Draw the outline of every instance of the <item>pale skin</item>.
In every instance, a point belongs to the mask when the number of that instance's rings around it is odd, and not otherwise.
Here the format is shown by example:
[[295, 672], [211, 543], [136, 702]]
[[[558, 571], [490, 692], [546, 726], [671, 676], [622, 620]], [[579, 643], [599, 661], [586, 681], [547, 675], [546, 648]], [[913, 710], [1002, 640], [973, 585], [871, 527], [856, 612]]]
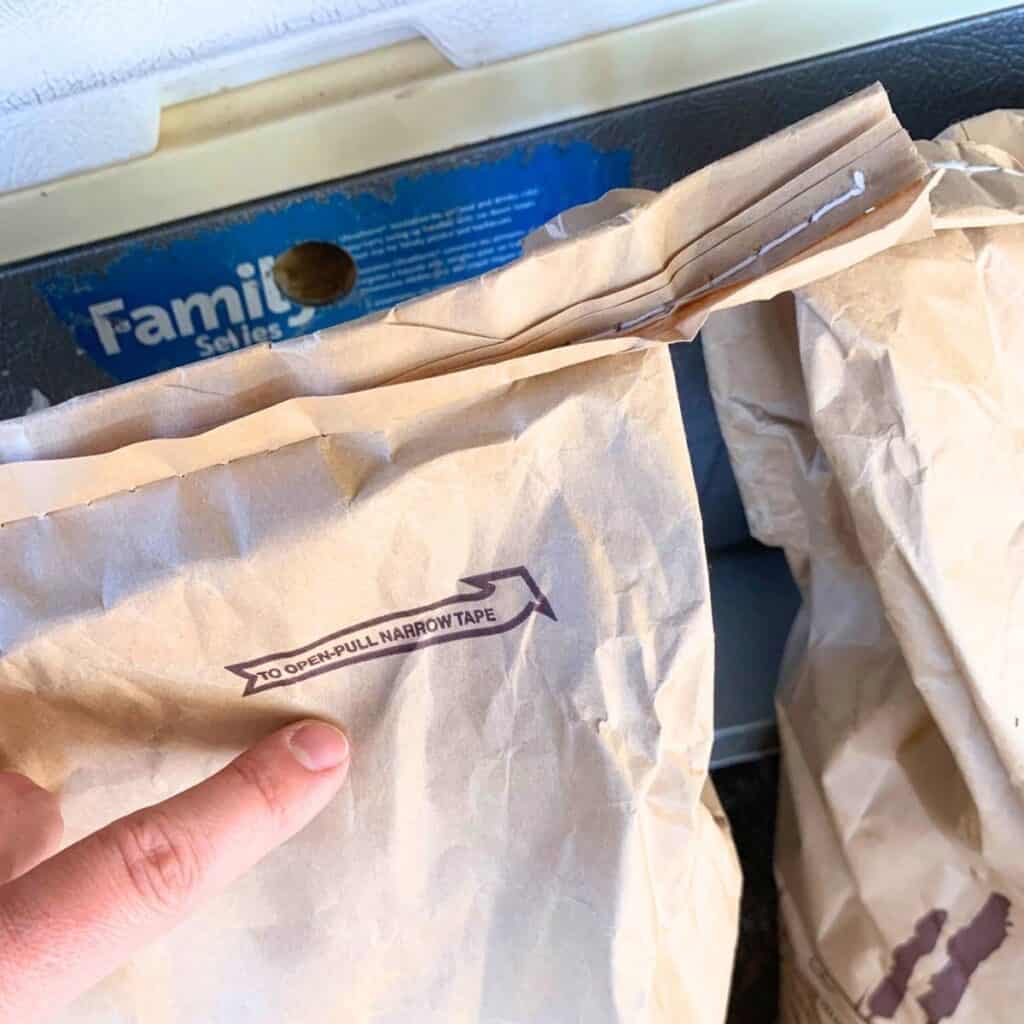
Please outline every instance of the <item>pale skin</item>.
[[47, 1019], [125, 962], [138, 949], [178, 924], [199, 906], [308, 824], [341, 788], [349, 768], [349, 746], [342, 732], [322, 722], [298, 722], [266, 737], [206, 781], [162, 803], [139, 810], [58, 853], [63, 827], [57, 798], [21, 775], [0, 772], [0, 1024], [36, 1024]]

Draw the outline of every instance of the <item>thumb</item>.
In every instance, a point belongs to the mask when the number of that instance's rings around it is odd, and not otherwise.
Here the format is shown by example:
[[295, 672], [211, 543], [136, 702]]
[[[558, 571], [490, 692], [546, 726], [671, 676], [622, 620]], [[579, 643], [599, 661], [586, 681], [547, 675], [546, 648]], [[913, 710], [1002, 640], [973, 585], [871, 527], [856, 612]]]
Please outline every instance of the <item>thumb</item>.
[[174, 926], [206, 898], [213, 895], [308, 823], [336, 793], [348, 772], [349, 748], [343, 733], [323, 722], [300, 722], [267, 737], [208, 780], [164, 802], [124, 817], [0, 888], [0, 1021], [30, 1022], [53, 1012], [119, 966], [135, 949]]

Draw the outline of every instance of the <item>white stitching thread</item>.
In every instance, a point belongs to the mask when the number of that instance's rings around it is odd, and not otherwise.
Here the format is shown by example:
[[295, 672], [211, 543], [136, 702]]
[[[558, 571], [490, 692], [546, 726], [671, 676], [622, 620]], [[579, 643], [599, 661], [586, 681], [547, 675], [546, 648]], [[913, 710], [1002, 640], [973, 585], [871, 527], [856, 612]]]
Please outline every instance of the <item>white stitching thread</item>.
[[631, 329], [648, 321], [661, 317], [672, 311], [675, 305], [674, 303], [666, 303], [654, 309], [622, 322], [617, 325], [615, 329], [615, 333]]
[[1015, 177], [1024, 177], [1024, 171], [993, 165], [985, 165], [971, 164], [961, 160], [947, 160], [943, 161], [931, 161], [928, 165], [931, 170], [950, 170], [965, 174], [972, 177], [977, 174], [1000, 173]]
[[867, 187], [865, 174], [856, 168], [852, 173], [852, 185], [847, 191], [824, 204], [803, 221], [789, 228], [778, 236], [761, 245], [756, 251], [725, 271], [713, 277], [707, 284], [690, 294], [618, 324], [610, 333], [614, 334], [634, 328], [648, 321], [656, 319], [669, 313], [680, 305], [712, 290], [725, 280], [734, 276], [753, 264], [760, 258], [804, 231], [840, 206], [864, 194]]
[[766, 254], [804, 231], [837, 208], [864, 194], [867, 185], [864, 173], [859, 169], [852, 172], [853, 184], [847, 191], [831, 200], [815, 211], [805, 220], [793, 226], [775, 238], [763, 244], [753, 253], [732, 267], [713, 277], [706, 287], [710, 290], [745, 269]]

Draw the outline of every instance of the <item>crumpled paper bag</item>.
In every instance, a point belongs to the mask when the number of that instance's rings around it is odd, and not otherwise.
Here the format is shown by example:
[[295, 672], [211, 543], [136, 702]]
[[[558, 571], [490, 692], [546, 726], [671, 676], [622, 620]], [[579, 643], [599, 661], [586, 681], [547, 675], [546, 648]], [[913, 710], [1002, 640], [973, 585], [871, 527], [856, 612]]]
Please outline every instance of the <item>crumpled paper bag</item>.
[[298, 399], [205, 434], [199, 460], [151, 475], [148, 448], [189, 443], [153, 441], [113, 453], [120, 490], [101, 498], [6, 523], [0, 533], [0, 744], [4, 765], [62, 790], [69, 842], [118, 814], [191, 785], [271, 728], [298, 717], [321, 716], [344, 724], [355, 747], [350, 783], [326, 812], [227, 893], [80, 1001], [63, 1019], [79, 1022], [248, 1021], [721, 1021], [735, 940], [739, 875], [727, 828], [706, 778], [712, 731], [712, 634], [699, 517], [665, 347], [614, 340], [341, 398]]
[[1018, 1020], [1024, 995], [1020, 909], [1024, 904], [1024, 733], [1022, 562], [1024, 358], [1021, 293], [1024, 260], [1024, 123], [1019, 113], [999, 112], [961, 125], [919, 150], [941, 177], [931, 193], [936, 236], [889, 250], [776, 300], [712, 315], [704, 332], [710, 383], [752, 530], [763, 542], [784, 547], [805, 601], [791, 638], [778, 696], [783, 772], [776, 855], [784, 947], [783, 1024], [989, 1022]]
[[930, 230], [924, 165], [876, 88], [681, 183], [618, 224], [551, 247], [503, 270], [336, 333], [189, 368], [13, 423], [3, 434], [9, 461], [0, 466], [0, 764], [62, 791], [69, 842], [130, 809], [188, 787], [273, 726], [310, 714], [342, 723], [354, 741], [353, 769], [344, 793], [309, 827], [224, 895], [80, 1000], [61, 1019], [79, 1024], [258, 1021], [719, 1023], [725, 1015], [741, 879], [727, 825], [707, 776], [712, 730], [713, 642], [697, 500], [664, 339], [692, 335], [711, 309], [768, 294]]

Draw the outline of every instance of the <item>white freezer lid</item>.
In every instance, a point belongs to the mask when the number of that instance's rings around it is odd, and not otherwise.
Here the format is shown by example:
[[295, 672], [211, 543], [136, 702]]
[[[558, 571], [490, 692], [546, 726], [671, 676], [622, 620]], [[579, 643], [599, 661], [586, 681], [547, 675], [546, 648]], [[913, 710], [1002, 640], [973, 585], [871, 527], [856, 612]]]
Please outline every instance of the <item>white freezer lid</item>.
[[[157, 148], [149, 155], [0, 195], [0, 266], [439, 152], [645, 100], [673, 92], [1011, 6], [985, 0], [721, 0], [655, 20], [476, 68], [456, 69], [427, 39], [413, 39], [171, 106], [163, 112]], [[0, 27], [8, 10], [28, 0], [0, 0]], [[0, 162], [9, 151], [0, 113]], [[549, 5], [570, 9], [575, 0]], [[522, 10], [536, 0], [516, 0]]]
[[0, 8], [0, 193], [148, 154], [157, 146], [162, 107], [418, 36], [425, 36], [456, 66], [467, 67], [494, 62], [707, 3], [714, 0], [474, 0], [249, 0], [245, 3], [221, 3], [199, 0], [6, 0]]

